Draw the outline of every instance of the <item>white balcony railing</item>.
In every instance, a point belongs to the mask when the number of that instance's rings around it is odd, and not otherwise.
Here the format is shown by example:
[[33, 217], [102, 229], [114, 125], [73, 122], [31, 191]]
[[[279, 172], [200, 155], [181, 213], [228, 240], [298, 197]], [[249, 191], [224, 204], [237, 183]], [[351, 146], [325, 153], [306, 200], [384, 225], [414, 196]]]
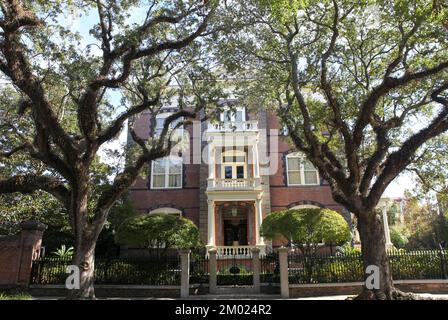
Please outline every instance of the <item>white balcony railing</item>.
[[252, 249], [256, 247], [247, 245], [245, 246], [218, 246], [216, 247], [217, 251], [217, 256], [220, 257], [225, 257], [244, 256], [251, 257], [252, 253]]
[[208, 179], [208, 189], [219, 190], [249, 190], [257, 188], [261, 186], [261, 178], [232, 179], [226, 179], [217, 178], [213, 179]]
[[222, 132], [243, 131], [258, 131], [258, 121], [256, 120], [251, 120], [253, 121], [233, 122], [226, 122], [208, 123], [208, 131], [211, 132]]

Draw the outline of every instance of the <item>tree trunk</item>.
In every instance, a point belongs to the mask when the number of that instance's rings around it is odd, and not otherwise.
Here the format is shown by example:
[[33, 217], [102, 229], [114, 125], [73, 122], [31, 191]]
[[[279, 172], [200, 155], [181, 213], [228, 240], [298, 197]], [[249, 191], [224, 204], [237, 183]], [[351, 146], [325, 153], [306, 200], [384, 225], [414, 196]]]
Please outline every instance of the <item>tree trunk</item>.
[[366, 280], [372, 272], [366, 273], [367, 268], [370, 266], [374, 266], [378, 267], [378, 274], [379, 278], [374, 289], [366, 287], [372, 281], [365, 281], [363, 291], [358, 297], [360, 299], [393, 299], [394, 287], [393, 289], [392, 277], [386, 251], [386, 244], [383, 223], [379, 215], [371, 212], [368, 213], [363, 213], [358, 215], [358, 228], [360, 235], [362, 250], [363, 265], [364, 265], [365, 280]]
[[71, 299], [95, 299], [94, 288], [94, 262], [96, 241], [94, 239], [90, 239], [85, 236], [83, 236], [81, 243], [77, 244], [76, 243], [75, 254], [72, 261], [72, 264], [78, 267], [80, 276], [79, 289], [74, 289], [69, 291], [68, 298]]
[[95, 230], [94, 226], [88, 221], [88, 176], [81, 171], [78, 175], [78, 181], [73, 187], [71, 197], [70, 210], [75, 239], [75, 249], [72, 264], [79, 268], [79, 289], [70, 289], [68, 295], [68, 299], [95, 299], [94, 288], [94, 263], [96, 243], [98, 236], [94, 234], [93, 230]]

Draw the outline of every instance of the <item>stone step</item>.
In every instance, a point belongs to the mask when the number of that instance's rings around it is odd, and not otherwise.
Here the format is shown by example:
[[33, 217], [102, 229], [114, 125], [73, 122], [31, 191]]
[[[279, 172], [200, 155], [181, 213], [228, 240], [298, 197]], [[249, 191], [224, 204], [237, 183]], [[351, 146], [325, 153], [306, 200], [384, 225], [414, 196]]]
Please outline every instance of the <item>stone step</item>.
[[217, 293], [219, 294], [210, 294], [190, 296], [188, 299], [195, 300], [250, 300], [271, 300], [282, 299], [280, 295], [274, 294], [244, 294], [240, 293], [230, 294], [221, 294]]

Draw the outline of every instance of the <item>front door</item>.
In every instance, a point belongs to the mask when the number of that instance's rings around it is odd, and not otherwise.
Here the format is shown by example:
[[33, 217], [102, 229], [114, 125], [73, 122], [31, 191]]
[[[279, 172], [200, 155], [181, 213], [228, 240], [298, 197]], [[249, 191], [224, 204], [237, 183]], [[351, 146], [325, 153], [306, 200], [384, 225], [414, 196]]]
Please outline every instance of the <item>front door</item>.
[[247, 245], [247, 219], [243, 220], [224, 220], [224, 242], [225, 246]]

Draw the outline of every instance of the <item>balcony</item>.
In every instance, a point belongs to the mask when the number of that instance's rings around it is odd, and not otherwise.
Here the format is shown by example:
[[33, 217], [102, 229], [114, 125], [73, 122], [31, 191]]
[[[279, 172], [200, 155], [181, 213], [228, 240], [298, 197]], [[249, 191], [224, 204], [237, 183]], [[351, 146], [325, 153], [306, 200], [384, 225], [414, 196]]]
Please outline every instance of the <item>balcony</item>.
[[248, 245], [242, 246], [244, 245], [238, 245], [236, 246], [216, 246], [217, 254], [218, 259], [235, 259], [233, 258], [242, 259], [247, 259], [247, 258], [251, 259], [252, 257], [252, 249], [256, 248], [260, 248], [260, 252], [261, 256], [266, 254], [266, 249], [265, 245], [260, 246]]
[[261, 188], [261, 178], [233, 179], [209, 178], [208, 181], [208, 190], [213, 190], [215, 191], [220, 190], [224, 191], [227, 190], [231, 191], [240, 190], [252, 190]]
[[207, 131], [210, 132], [233, 132], [237, 131], [242, 132], [250, 132], [248, 131], [254, 132], [258, 131], [258, 121], [256, 120], [251, 120], [251, 121], [229, 122], [224, 122], [210, 123], [209, 121]]

